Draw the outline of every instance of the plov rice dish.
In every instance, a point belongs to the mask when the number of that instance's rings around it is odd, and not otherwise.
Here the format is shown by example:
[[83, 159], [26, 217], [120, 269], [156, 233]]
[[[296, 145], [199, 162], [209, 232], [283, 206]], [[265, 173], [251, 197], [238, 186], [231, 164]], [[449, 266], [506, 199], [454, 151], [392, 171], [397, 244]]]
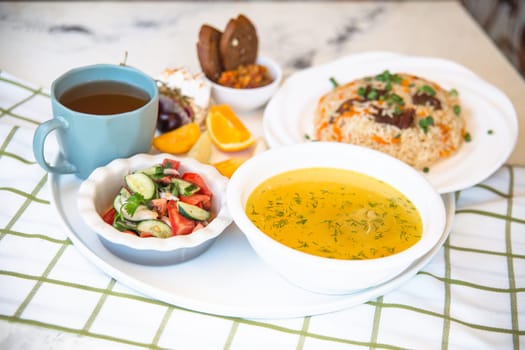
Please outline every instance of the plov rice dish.
[[315, 114], [314, 124], [315, 138], [321, 141], [334, 141], [350, 143], [369, 147], [391, 155], [420, 170], [426, 170], [439, 160], [455, 153], [469, 136], [466, 132], [457, 90], [447, 91], [435, 83], [414, 75], [402, 73], [392, 74], [388, 70], [378, 75], [362, 78], [337, 87], [320, 98]]

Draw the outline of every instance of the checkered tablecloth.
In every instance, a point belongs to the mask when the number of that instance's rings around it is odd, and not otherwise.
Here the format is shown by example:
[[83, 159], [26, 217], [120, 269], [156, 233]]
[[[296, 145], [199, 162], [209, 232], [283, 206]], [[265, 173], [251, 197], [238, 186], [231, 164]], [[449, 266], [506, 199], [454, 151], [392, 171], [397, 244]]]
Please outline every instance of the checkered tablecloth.
[[[90, 344], [83, 348], [140, 349], [394, 349], [496, 349], [525, 348], [525, 166], [504, 166], [483, 183], [456, 193], [456, 215], [450, 236], [433, 260], [409, 281], [390, 293], [354, 307], [325, 314], [287, 319], [247, 319], [206, 314], [167, 304], [138, 293], [104, 273], [81, 254], [68, 238], [68, 234], [51, 202], [50, 177], [35, 163], [32, 151], [32, 140], [35, 126], [52, 117], [48, 92], [1, 71], [0, 76], [0, 348], [41, 349], [37, 341], [45, 338], [49, 343], [46, 348], [53, 348], [53, 344], [68, 344], [75, 348], [80, 344]], [[32, 334], [48, 334], [39, 337]]]

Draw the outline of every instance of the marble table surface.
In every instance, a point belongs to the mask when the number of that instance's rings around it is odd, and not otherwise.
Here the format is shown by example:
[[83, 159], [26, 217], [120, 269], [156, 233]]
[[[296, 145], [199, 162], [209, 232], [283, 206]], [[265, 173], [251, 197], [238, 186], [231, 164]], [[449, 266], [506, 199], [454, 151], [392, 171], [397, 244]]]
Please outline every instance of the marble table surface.
[[[200, 27], [204, 22], [223, 29], [229, 19], [242, 12], [250, 17], [257, 26], [260, 43], [260, 55], [271, 56], [283, 66], [285, 77], [301, 69], [329, 62], [342, 56], [369, 51], [386, 51], [409, 55], [441, 57], [458, 62], [503, 91], [511, 100], [517, 112], [520, 126], [518, 143], [507, 163], [525, 165], [525, 81], [457, 1], [412, 1], [390, 2], [360, 1], [287, 1], [153, 2], [120, 1], [112, 2], [0, 2], [0, 70], [44, 88], [49, 88], [54, 79], [70, 68], [96, 63], [120, 63], [128, 54], [127, 63], [155, 76], [166, 67], [188, 66], [192, 71], [199, 71], [195, 45]], [[99, 339], [80, 337], [56, 330], [0, 321], [0, 348], [51, 349], [81, 349], [100, 348], [108, 344]], [[263, 110], [258, 110], [250, 123], [259, 123]]]
[[49, 87], [54, 79], [69, 68], [96, 63], [117, 63], [123, 61], [126, 51], [128, 55], [127, 63], [154, 75], [167, 67], [187, 66], [194, 72], [200, 71], [195, 46], [200, 25], [207, 23], [223, 29], [229, 19], [242, 12], [250, 17], [256, 25], [260, 39], [260, 54], [275, 58], [284, 68], [285, 77], [298, 70], [330, 61], [345, 55], [374, 50], [388, 51], [410, 55], [442, 57], [453, 60], [465, 66], [506, 93], [513, 103], [520, 120], [520, 135], [517, 146], [508, 162], [512, 164], [525, 164], [525, 84], [523, 79], [460, 4], [455, 1], [423, 2], [377, 2], [373, 1], [301, 2], [125, 2], [0, 2], [0, 69], [44, 87]]

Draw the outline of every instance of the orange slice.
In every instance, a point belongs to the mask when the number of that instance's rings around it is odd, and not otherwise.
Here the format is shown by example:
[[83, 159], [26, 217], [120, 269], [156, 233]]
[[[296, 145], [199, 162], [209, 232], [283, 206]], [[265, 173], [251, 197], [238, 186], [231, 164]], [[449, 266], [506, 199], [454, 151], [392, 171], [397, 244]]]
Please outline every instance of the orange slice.
[[206, 125], [213, 143], [221, 150], [227, 152], [244, 150], [252, 146], [255, 141], [252, 137], [251, 133], [228, 105], [216, 105], [209, 108]]
[[246, 159], [235, 157], [234, 157], [213, 164], [214, 167], [224, 176], [230, 178], [240, 165], [242, 165], [246, 160]]
[[197, 141], [201, 134], [200, 127], [195, 123], [188, 123], [178, 128], [158, 136], [153, 139], [153, 146], [161, 152], [177, 154], [188, 152]]

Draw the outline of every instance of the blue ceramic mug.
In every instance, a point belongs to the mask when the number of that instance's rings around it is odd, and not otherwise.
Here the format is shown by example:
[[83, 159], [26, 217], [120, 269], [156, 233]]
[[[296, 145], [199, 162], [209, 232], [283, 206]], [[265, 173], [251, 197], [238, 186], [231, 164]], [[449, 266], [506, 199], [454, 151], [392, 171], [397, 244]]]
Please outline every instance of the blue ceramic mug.
[[[35, 132], [33, 142], [33, 150], [36, 160], [42, 168], [49, 172], [64, 174], [74, 174], [83, 179], [87, 178], [95, 168], [105, 165], [114, 159], [128, 157], [138, 153], [146, 153], [150, 151], [156, 125], [158, 108], [158, 89], [154, 80], [137, 69], [128, 66], [105, 64], [98, 64], [70, 70], [53, 82], [51, 89], [51, 98], [53, 118], [39, 125]], [[63, 94], [78, 86], [99, 81], [126, 84], [131, 85], [145, 93], [149, 98], [145, 104], [133, 110], [121, 113], [104, 115], [81, 112], [65, 106], [61, 101]], [[57, 157], [56, 164], [51, 164], [44, 158], [44, 149], [45, 141], [51, 132], [56, 132], [57, 139], [61, 154]]]

